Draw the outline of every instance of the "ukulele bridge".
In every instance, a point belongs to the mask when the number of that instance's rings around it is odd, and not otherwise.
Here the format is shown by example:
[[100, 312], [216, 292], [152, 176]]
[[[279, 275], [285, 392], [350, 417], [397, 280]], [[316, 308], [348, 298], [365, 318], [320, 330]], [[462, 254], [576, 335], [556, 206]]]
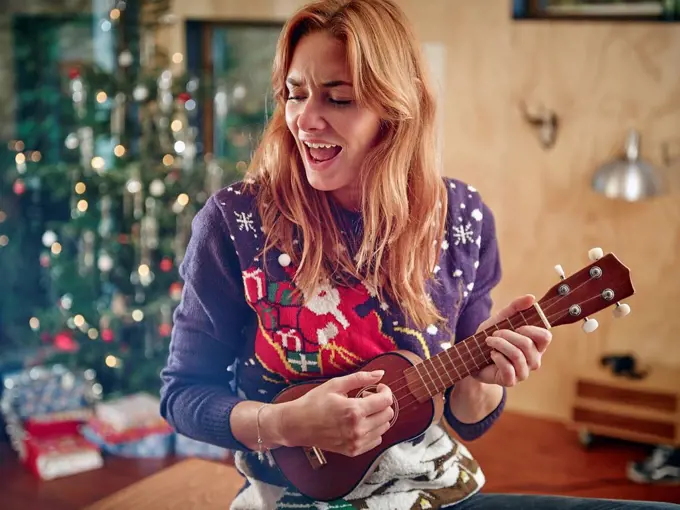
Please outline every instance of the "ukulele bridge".
[[323, 453], [323, 451], [316, 447], [310, 447], [312, 448], [305, 447], [304, 450], [305, 454], [313, 469], [319, 469], [328, 463]]

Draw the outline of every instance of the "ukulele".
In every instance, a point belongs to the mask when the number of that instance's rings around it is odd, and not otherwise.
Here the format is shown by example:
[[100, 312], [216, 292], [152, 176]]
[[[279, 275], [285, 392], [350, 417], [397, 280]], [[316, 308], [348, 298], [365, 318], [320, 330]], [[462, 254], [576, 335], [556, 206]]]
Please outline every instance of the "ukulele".
[[[445, 403], [442, 393], [457, 382], [492, 363], [490, 355], [492, 350], [483, 340], [497, 329], [513, 329], [528, 325], [550, 328], [582, 321], [584, 331], [591, 334], [598, 326], [597, 321], [589, 316], [614, 304], [613, 315], [617, 318], [630, 314], [630, 306], [619, 301], [635, 293], [629, 270], [612, 254], [603, 255], [601, 248], [592, 248], [588, 254], [592, 263], [567, 278], [559, 265], [554, 267], [561, 279], [530, 307], [476, 334], [425, 360], [412, 352], [396, 350], [375, 357], [359, 370], [369, 371], [381, 369], [386, 372], [380, 382], [389, 386], [392, 392], [394, 416], [381, 444], [375, 448], [355, 457], [324, 451], [316, 447], [278, 447], [270, 452], [283, 476], [302, 494], [317, 501], [330, 501], [343, 498], [369, 476], [386, 450], [397, 444], [415, 439], [441, 418]], [[275, 396], [273, 403], [288, 402], [297, 399], [325, 381], [319, 380], [293, 384]], [[353, 390], [348, 396], [357, 399], [376, 391], [377, 385]]]

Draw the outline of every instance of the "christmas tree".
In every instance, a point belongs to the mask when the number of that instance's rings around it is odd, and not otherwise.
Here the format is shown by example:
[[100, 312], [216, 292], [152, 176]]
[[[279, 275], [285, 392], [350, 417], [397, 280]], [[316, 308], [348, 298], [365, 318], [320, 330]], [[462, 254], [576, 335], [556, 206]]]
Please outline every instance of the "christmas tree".
[[[191, 232], [191, 220], [213, 192], [244, 175], [249, 148], [243, 143], [227, 144], [220, 158], [203, 152], [198, 114], [206, 103], [212, 105], [221, 95], [208, 76], [174, 75], [168, 67], [168, 57], [155, 49], [155, 30], [167, 12], [167, 1], [147, 0], [140, 2], [121, 2], [108, 13], [105, 26], [114, 36], [116, 59], [111, 69], [91, 64], [70, 68], [62, 78], [67, 81], [70, 118], [60, 120], [74, 129], [62, 140], [67, 152], [54, 164], [44, 162], [23, 146], [13, 146], [15, 170], [7, 175], [16, 196], [38, 191], [42, 201], [50, 201], [50, 215], [39, 220], [41, 252], [36, 263], [40, 269], [44, 306], [32, 310], [23, 327], [35, 344], [49, 346], [52, 354], [47, 361], [63, 363], [74, 368], [95, 370], [105, 396], [144, 391], [156, 392], [160, 385], [159, 372], [166, 360], [172, 324], [172, 314], [181, 297], [182, 285], [178, 272]], [[229, 126], [250, 125], [264, 117], [263, 112], [241, 111], [237, 107], [229, 111]]]

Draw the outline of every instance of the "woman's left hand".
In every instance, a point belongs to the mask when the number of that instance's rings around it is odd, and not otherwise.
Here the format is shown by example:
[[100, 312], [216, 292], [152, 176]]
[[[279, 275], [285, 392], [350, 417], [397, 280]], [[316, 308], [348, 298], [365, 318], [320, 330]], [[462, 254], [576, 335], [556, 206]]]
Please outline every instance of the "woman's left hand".
[[[550, 331], [540, 326], [521, 326], [515, 330], [501, 329], [494, 332], [491, 336], [487, 337], [487, 343], [492, 349], [491, 356], [493, 363], [479, 371], [474, 378], [481, 382], [509, 387], [527, 379], [531, 372], [540, 368], [542, 356], [552, 340], [552, 335]], [[526, 295], [518, 298], [481, 325], [479, 331], [483, 330], [533, 305], [535, 300], [534, 296]]]

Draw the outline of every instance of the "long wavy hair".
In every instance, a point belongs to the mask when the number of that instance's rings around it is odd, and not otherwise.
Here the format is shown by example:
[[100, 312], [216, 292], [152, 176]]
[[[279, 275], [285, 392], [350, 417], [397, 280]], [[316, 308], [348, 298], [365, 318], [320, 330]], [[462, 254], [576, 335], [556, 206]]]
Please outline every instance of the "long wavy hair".
[[[437, 165], [435, 130], [435, 101], [416, 38], [403, 12], [392, 0], [318, 0], [300, 9], [285, 25], [279, 39], [273, 65], [272, 80], [275, 108], [249, 166], [246, 180], [256, 183], [258, 208], [267, 238], [265, 250], [275, 247], [290, 255], [297, 269], [293, 281], [306, 297], [319, 284], [331, 280], [342, 283], [354, 276], [384, 298], [386, 293], [414, 324], [420, 328], [443, 319], [428, 295], [427, 281], [433, 276], [444, 232], [447, 207], [447, 191]], [[332, 199], [326, 192], [315, 190], [307, 181], [300, 153], [285, 121], [285, 105], [288, 93], [285, 82], [295, 47], [302, 37], [314, 31], [326, 31], [345, 44], [357, 103], [377, 112], [381, 119], [381, 136], [366, 159], [360, 174], [361, 212], [363, 219], [363, 235], [355, 256], [337, 247], [343, 245], [341, 227], [334, 222]]]

